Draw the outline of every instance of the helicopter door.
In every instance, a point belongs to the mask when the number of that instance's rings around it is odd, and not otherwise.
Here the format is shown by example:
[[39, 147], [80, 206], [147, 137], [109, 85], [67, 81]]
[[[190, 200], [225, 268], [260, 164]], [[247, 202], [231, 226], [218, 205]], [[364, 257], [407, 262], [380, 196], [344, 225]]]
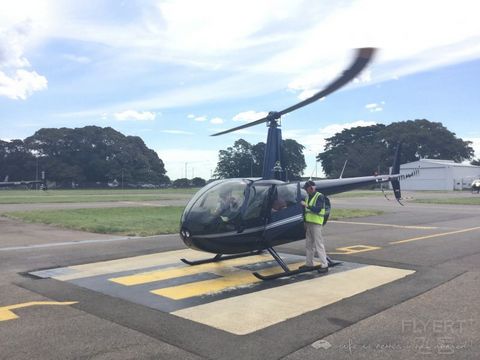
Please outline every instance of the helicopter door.
[[255, 228], [265, 226], [265, 223], [268, 216], [267, 209], [269, 203], [269, 196], [271, 185], [257, 184], [249, 185], [248, 197], [247, 201], [243, 210], [242, 219], [242, 228]]
[[298, 200], [299, 198], [299, 191], [297, 183], [292, 183], [290, 184], [285, 184], [275, 185], [272, 196], [271, 209], [270, 215], [272, 222], [279, 220], [292, 215], [298, 215], [299, 211], [297, 210], [302, 210]]
[[272, 194], [269, 221], [267, 227], [267, 239], [273, 239], [285, 236], [291, 238], [301, 237], [304, 235], [303, 216], [303, 209], [300, 203], [301, 196], [299, 183], [291, 183], [289, 184], [285, 184], [275, 185]]

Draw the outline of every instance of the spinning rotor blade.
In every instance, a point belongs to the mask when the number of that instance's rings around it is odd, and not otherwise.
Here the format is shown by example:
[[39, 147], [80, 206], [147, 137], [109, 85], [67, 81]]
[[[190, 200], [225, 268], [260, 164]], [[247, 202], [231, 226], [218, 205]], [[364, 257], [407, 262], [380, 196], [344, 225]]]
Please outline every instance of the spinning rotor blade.
[[279, 119], [281, 116], [305, 106], [313, 102], [334, 92], [352, 80], [363, 70], [373, 57], [376, 50], [375, 48], [361, 48], [356, 51], [355, 59], [351, 66], [342, 73], [343, 74], [324, 89], [311, 97], [302, 101], [279, 112], [271, 112], [265, 117], [260, 119], [234, 128], [211, 135], [212, 136], [216, 136], [253, 126], [269, 121]]

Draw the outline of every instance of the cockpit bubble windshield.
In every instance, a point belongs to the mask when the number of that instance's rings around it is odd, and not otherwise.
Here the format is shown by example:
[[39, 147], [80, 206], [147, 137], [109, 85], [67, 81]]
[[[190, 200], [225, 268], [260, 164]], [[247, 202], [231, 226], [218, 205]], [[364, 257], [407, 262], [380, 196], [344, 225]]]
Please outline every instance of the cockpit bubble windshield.
[[240, 180], [219, 181], [216, 185], [211, 187], [206, 191], [199, 195], [199, 197], [187, 205], [188, 217], [195, 218], [196, 223], [202, 223], [205, 225], [211, 224], [213, 217], [219, 217], [225, 222], [229, 222], [238, 216], [242, 205], [245, 199], [245, 192], [247, 185], [246, 181]]

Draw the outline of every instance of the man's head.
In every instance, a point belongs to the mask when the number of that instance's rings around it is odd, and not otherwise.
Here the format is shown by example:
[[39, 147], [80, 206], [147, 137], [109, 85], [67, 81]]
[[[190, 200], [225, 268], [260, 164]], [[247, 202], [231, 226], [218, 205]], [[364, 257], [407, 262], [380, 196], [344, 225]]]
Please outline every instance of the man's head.
[[316, 186], [314, 182], [310, 180], [306, 182], [303, 187], [307, 192], [309, 194], [314, 193], [316, 190]]

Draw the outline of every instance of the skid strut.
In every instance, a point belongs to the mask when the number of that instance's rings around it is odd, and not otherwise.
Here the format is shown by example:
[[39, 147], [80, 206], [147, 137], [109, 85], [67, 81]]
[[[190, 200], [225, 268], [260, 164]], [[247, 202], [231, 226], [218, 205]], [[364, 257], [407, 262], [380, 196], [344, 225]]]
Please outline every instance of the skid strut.
[[[294, 270], [290, 270], [287, 265], [283, 260], [273, 248], [266, 248], [272, 256], [282, 268], [283, 272], [278, 273], [270, 275], [263, 275], [257, 272], [253, 272], [254, 276], [261, 280], [271, 280], [303, 273], [317, 271], [320, 273], [328, 273], [328, 268], [322, 268], [321, 265], [303, 268], [299, 268]], [[329, 267], [337, 266], [342, 262], [336, 262], [331, 259], [327, 257]]]

